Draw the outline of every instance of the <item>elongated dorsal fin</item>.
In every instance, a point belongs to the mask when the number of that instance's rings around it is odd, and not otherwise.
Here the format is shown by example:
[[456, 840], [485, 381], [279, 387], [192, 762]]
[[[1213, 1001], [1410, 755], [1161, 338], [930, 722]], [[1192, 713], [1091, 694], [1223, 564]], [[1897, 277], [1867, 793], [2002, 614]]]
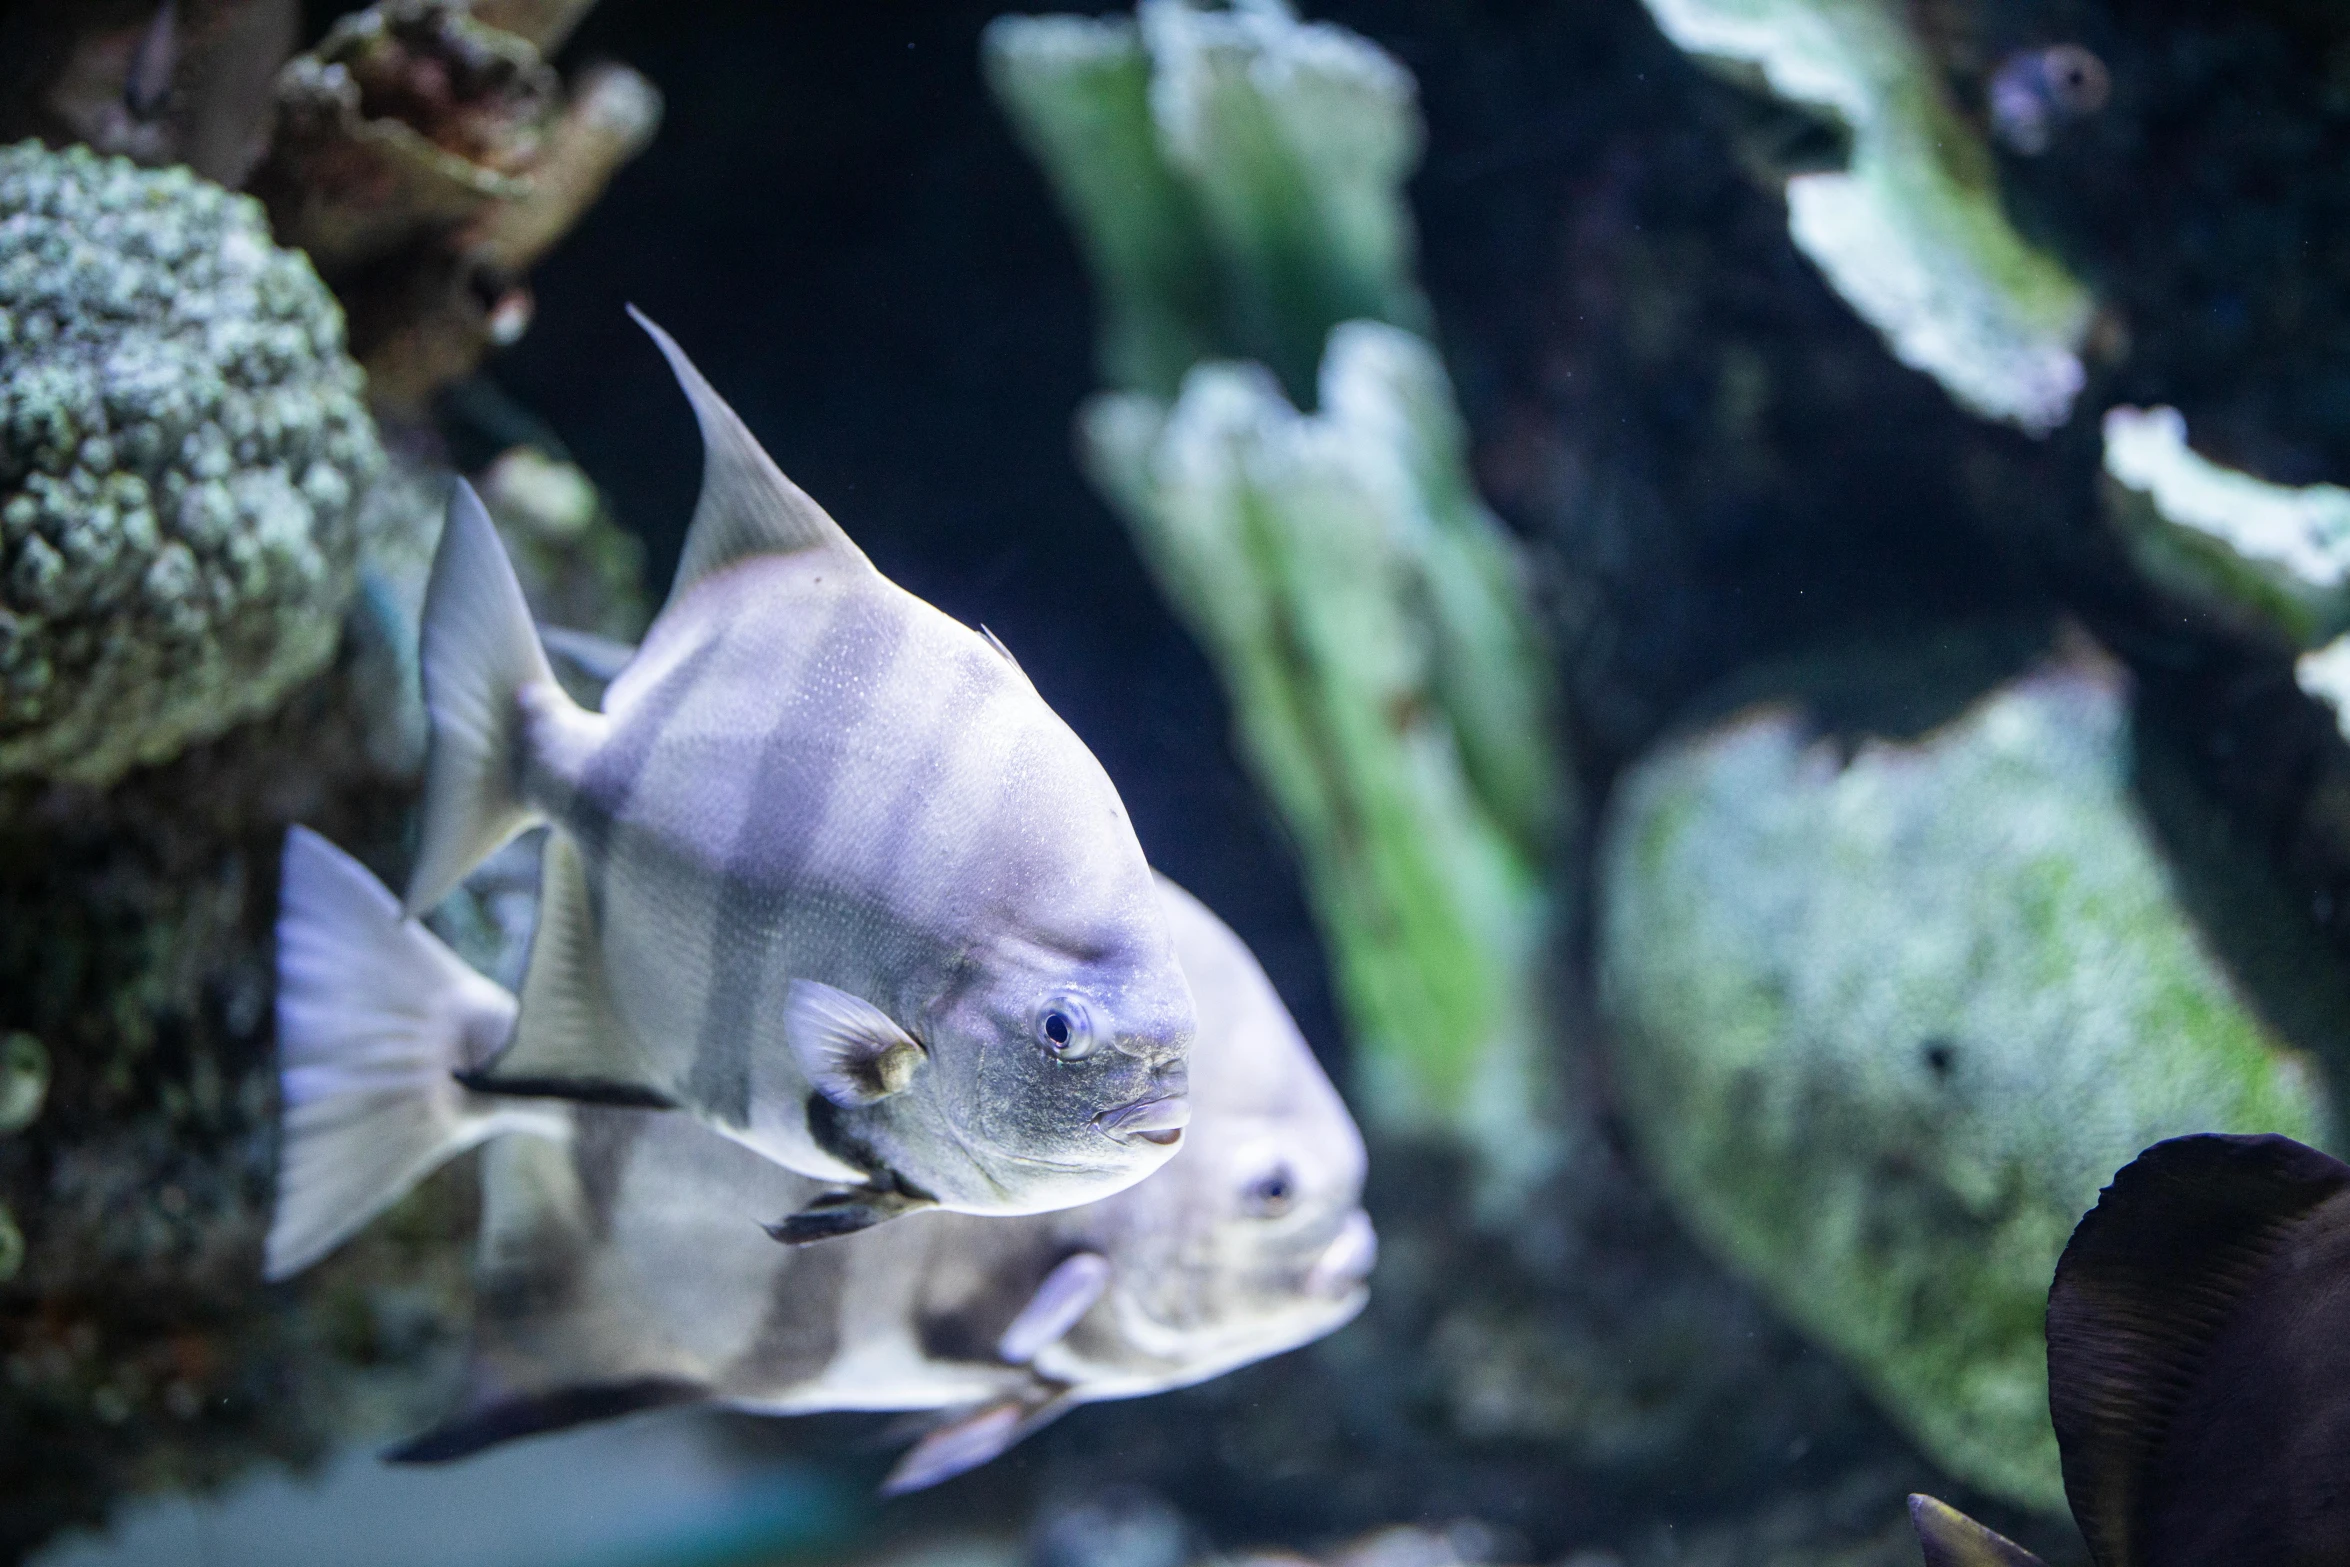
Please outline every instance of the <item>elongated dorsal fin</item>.
[[870, 562], [827, 513], [782, 473], [727, 403], [713, 390], [672, 337], [632, 305], [629, 313], [663, 352], [694, 410], [704, 444], [704, 479], [671, 592], [672, 601], [699, 580], [741, 559], [763, 554], [790, 554], [817, 549], [838, 555], [845, 563], [870, 571]]
[[[2298, 1433], [2282, 1430], [2323, 1400], [2279, 1399], [2297, 1381], [2327, 1380], [2322, 1365], [2290, 1363], [2309, 1349], [2287, 1326], [2303, 1319], [2326, 1326], [2302, 1294], [2318, 1270], [2276, 1266], [2309, 1251], [2313, 1228], [2339, 1234], [2350, 1166], [2284, 1137], [2202, 1134], [2156, 1143], [2118, 1173], [2073, 1235], [2059, 1263], [2050, 1295], [2047, 1328], [2050, 1400], [2068, 1499], [2098, 1567], [2142, 1567], [2166, 1560], [2287, 1560], [2258, 1549], [2183, 1553], [2154, 1518], [2176, 1499], [2155, 1471], [2166, 1451], [2232, 1444], [2240, 1457], [2268, 1449], [2268, 1469], [2286, 1467]], [[2197, 1523], [2239, 1540], [2272, 1527], [2248, 1483], [2192, 1498], [2204, 1515]], [[2190, 1429], [2213, 1418], [2213, 1397], [2233, 1396], [2254, 1414], [2249, 1422], [2220, 1421], [2227, 1429]], [[2235, 1382], [2213, 1394], [2214, 1377]]]

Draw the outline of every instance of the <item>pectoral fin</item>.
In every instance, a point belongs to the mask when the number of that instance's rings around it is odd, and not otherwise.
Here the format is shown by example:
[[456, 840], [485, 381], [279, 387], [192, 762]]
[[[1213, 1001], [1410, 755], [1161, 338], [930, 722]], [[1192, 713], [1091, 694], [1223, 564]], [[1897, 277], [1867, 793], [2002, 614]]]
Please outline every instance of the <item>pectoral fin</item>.
[[841, 990], [815, 981], [793, 980], [786, 1001], [785, 1029], [790, 1048], [810, 1082], [833, 1104], [846, 1108], [870, 1104], [906, 1090], [926, 1057], [922, 1046], [878, 1008]]
[[1934, 1498], [1914, 1493], [1909, 1499], [1912, 1521], [1923, 1551], [1925, 1567], [2046, 1567], [2040, 1558]]
[[513, 1043], [485, 1069], [459, 1075], [466, 1086], [488, 1093], [569, 1098], [584, 1102], [674, 1109], [676, 1100], [652, 1082], [632, 1033], [618, 1015], [608, 990], [582, 859], [576, 846], [559, 831], [551, 834], [543, 857], [541, 911]]
[[991, 1461], [1077, 1405], [1077, 1400], [1066, 1387], [1045, 1382], [1030, 1390], [971, 1410], [932, 1431], [904, 1454], [881, 1486], [883, 1496], [896, 1496], [935, 1485]]
[[932, 1198], [895, 1189], [876, 1187], [858, 1187], [828, 1192], [798, 1212], [762, 1227], [779, 1243], [796, 1246], [856, 1233], [895, 1218], [937, 1205]]
[[1111, 1278], [1111, 1263], [1097, 1252], [1079, 1252], [1063, 1260], [1047, 1276], [998, 1341], [997, 1354], [1006, 1362], [1017, 1365], [1029, 1364], [1041, 1350], [1065, 1336], [1099, 1301]]

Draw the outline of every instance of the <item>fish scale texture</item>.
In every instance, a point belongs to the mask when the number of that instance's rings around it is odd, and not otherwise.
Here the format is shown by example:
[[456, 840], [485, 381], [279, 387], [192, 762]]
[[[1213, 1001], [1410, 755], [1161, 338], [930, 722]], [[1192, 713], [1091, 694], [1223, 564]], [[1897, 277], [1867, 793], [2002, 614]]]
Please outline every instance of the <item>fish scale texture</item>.
[[149, 171], [78, 148], [52, 153], [31, 142], [0, 150], [0, 772], [101, 784], [269, 709], [330, 657], [353, 580], [358, 504], [384, 461], [362, 399], [363, 374], [344, 352], [343, 315], [302, 255], [273, 246], [259, 205], [179, 170]]

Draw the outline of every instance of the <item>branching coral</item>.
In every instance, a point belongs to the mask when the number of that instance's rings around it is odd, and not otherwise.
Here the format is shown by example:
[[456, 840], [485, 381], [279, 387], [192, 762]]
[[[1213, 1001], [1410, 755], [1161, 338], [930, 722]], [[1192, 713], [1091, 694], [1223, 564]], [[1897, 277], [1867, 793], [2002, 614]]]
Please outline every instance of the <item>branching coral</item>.
[[1544, 665], [1520, 596], [1515, 561], [1457, 472], [1459, 426], [1440, 363], [1421, 340], [1393, 328], [1357, 322], [1335, 332], [1322, 372], [1320, 413], [1301, 416], [1261, 368], [1215, 363], [1194, 370], [1172, 410], [1141, 393], [1101, 398], [1086, 410], [1083, 433], [1099, 477], [1180, 608], [1226, 674], [1245, 751], [1301, 846], [1355, 1034], [1371, 1112], [1389, 1126], [1463, 1131], [1498, 1166], [1540, 1162], [1539, 1136], [1527, 1126], [1548, 1013], [1534, 987], [1548, 894], [1541, 877], [1556, 803]]
[[2140, 569], [2157, 584], [2250, 636], [2300, 652], [2350, 630], [2350, 491], [2334, 485], [2281, 486], [2210, 461], [2190, 448], [2184, 419], [2175, 409], [2116, 407], [2102, 421], [2107, 505]]
[[77, 148], [53, 154], [26, 143], [0, 153], [0, 771], [101, 783], [267, 709], [331, 655], [352, 578], [357, 503], [383, 461], [361, 398], [362, 376], [343, 352], [342, 315], [303, 257], [272, 246], [258, 206], [179, 171], [148, 172]]
[[[490, 347], [512, 342], [527, 326], [533, 306], [523, 274], [594, 202], [614, 172], [648, 143], [660, 119], [661, 97], [645, 79], [623, 66], [605, 65], [586, 73], [570, 96], [532, 38], [493, 26], [457, 0], [386, 0], [342, 18], [315, 48], [293, 59], [279, 77], [276, 140], [253, 181], [281, 237], [307, 251], [352, 310], [352, 337], [378, 408], [419, 417], [438, 388], [470, 372]], [[501, 7], [536, 29], [561, 31], [584, 6]]]

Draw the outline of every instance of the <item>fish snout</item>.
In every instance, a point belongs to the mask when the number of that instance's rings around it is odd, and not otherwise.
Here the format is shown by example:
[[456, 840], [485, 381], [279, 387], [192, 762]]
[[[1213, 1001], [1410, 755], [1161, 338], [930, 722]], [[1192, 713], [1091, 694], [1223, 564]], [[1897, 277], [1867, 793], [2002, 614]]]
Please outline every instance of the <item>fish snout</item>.
[[1366, 1212], [1358, 1208], [1348, 1215], [1341, 1229], [1308, 1270], [1305, 1287], [1310, 1294], [1323, 1297], [1345, 1296], [1363, 1284], [1375, 1265], [1378, 1251], [1376, 1234]]
[[1097, 1114], [1093, 1122], [1104, 1134], [1119, 1142], [1143, 1141], [1161, 1146], [1174, 1146], [1180, 1139], [1191, 1118], [1191, 1105], [1187, 1095], [1187, 1080], [1178, 1072], [1172, 1082], [1161, 1080], [1148, 1095]]
[[1187, 1061], [1192, 1034], [1190, 1028], [1176, 1029], [1123, 1028], [1113, 1036], [1112, 1045], [1117, 1051], [1153, 1069], [1180, 1068]]

